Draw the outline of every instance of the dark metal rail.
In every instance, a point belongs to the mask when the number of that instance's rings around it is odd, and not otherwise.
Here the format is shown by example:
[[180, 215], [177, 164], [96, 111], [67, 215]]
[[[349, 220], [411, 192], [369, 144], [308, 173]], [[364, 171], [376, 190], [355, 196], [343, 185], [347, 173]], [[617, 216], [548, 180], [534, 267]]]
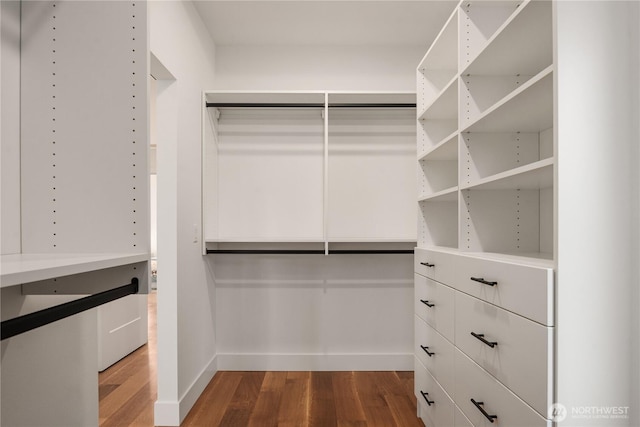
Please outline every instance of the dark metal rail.
[[[208, 102], [206, 104], [206, 108], [290, 108], [324, 108], [326, 104], [320, 103], [260, 103]], [[328, 108], [416, 108], [416, 103], [344, 103], [342, 104], [328, 104]]]
[[138, 278], [133, 278], [129, 284], [82, 298], [11, 319], [0, 322], [0, 340], [4, 340], [29, 331], [90, 309], [138, 292], [139, 288]]
[[[209, 254], [320, 254], [325, 255], [325, 250], [296, 250], [264, 249], [259, 250], [229, 249], [207, 249], [206, 253]], [[414, 254], [414, 249], [400, 249], [378, 250], [353, 250], [349, 249], [341, 250], [333, 250], [329, 249], [328, 254]]]

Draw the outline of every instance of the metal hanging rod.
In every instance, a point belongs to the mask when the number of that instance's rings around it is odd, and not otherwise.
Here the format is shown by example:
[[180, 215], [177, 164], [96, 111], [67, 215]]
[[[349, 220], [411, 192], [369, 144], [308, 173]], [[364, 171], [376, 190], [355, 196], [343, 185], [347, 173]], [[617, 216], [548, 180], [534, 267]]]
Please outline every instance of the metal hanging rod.
[[353, 103], [355, 104], [350, 104], [344, 103], [346, 104], [328, 104], [328, 108], [399, 108], [412, 109], [416, 108], [416, 103], [387, 103], [365, 104], [361, 104]]
[[51, 307], [1, 322], [0, 327], [0, 340], [4, 340], [40, 327], [96, 307], [129, 295], [138, 293], [139, 287], [139, 283], [137, 278], [133, 278], [129, 284], [82, 298], [62, 304]]
[[[283, 250], [275, 249], [271, 250], [267, 249], [259, 250], [246, 250], [238, 249], [240, 250], [228, 249], [207, 249], [206, 253], [209, 254], [299, 254], [310, 255], [308, 254], [322, 255], [326, 254], [324, 250]], [[412, 254], [414, 253], [413, 249], [371, 250], [353, 250], [349, 249], [341, 250], [333, 250], [329, 249], [328, 254]]]
[[[206, 102], [206, 108], [291, 108], [324, 108], [326, 104], [322, 103], [228, 103]], [[412, 109], [416, 108], [416, 103], [345, 103], [343, 104], [328, 104], [328, 108], [399, 108]]]
[[326, 104], [322, 103], [223, 103], [207, 102], [206, 105], [207, 108], [215, 107], [216, 108], [324, 108]]

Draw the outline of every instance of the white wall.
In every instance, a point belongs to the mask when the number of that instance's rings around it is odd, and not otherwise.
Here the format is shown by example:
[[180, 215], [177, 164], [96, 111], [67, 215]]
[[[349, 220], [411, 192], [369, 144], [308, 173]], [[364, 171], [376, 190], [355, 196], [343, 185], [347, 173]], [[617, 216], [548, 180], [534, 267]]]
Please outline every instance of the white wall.
[[216, 52], [216, 72], [215, 85], [209, 89], [244, 90], [345, 90], [349, 91], [376, 90], [415, 91], [415, 70], [428, 46], [390, 47], [362, 46], [218, 46]]
[[[638, 301], [638, 139], [638, 96], [638, 4], [634, 2], [585, 2], [557, 2], [556, 7], [557, 30], [558, 202], [557, 370], [558, 374], [557, 401], [567, 407], [568, 415], [562, 426], [631, 426], [638, 425]], [[629, 417], [604, 420], [596, 416], [584, 418], [572, 417], [573, 409], [629, 407]]]
[[[216, 280], [217, 325], [217, 350], [220, 369], [301, 369], [305, 370], [398, 369], [413, 369], [413, 260], [411, 255], [334, 255], [328, 256], [210, 255]], [[428, 46], [401, 47], [349, 46], [217, 46], [215, 85], [210, 89], [227, 90], [258, 90], [415, 91], [415, 68]]]
[[215, 368], [214, 302], [213, 283], [201, 251], [201, 242], [194, 242], [194, 226], [201, 225], [201, 111], [202, 91], [213, 85], [215, 47], [191, 2], [173, 1], [155, 1], [149, 3], [150, 29], [150, 50], [176, 80], [158, 80], [157, 119], [163, 130], [158, 129], [158, 376], [158, 400], [155, 406], [155, 425], [178, 425], [213, 375]]
[[1, 45], [0, 49], [1, 55], [1, 104], [0, 108], [1, 152], [1, 200], [0, 204], [1, 210], [1, 237], [0, 248], [2, 254], [20, 253], [21, 249], [20, 238], [20, 91], [20, 1], [1, 1], [0, 5], [1, 9]]

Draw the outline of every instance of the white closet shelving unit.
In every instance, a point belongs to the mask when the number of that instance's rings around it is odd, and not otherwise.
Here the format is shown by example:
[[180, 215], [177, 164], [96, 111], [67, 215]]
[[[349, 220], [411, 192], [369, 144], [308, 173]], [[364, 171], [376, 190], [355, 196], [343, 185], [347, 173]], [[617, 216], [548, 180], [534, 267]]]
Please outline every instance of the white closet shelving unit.
[[204, 93], [205, 110], [203, 114], [204, 250], [307, 251], [318, 254], [342, 251], [411, 250], [416, 240], [414, 200], [415, 188], [413, 171], [415, 131], [415, 93], [283, 92], [216, 92]]
[[[20, 44], [20, 138], [15, 142], [20, 152], [20, 180], [14, 190], [20, 194], [21, 206], [14, 208], [19, 211], [21, 238], [20, 246], [0, 258], [0, 287], [2, 291], [3, 348], [2, 369], [2, 425], [92, 425], [98, 422], [98, 394], [97, 373], [145, 343], [147, 339], [146, 296], [128, 293], [146, 294], [148, 288], [149, 232], [148, 125], [148, 51], [147, 4], [135, 1], [110, 3], [96, 2], [47, 1], [21, 3], [15, 28], [21, 28], [14, 41]], [[5, 334], [5, 328], [31, 313], [58, 310], [63, 304], [81, 298], [102, 301], [96, 308], [55, 321], [16, 335]], [[106, 292], [112, 296], [118, 293], [117, 301], [94, 296]]]
[[417, 132], [418, 186], [418, 247], [416, 251], [416, 305], [415, 310], [416, 394], [419, 404], [418, 413], [428, 426], [453, 425], [483, 425], [498, 419], [501, 425], [551, 425], [546, 409], [554, 402], [553, 354], [554, 314], [553, 268], [554, 192], [554, 113], [552, 23], [552, 3], [545, 1], [461, 1], [417, 68], [417, 82], [419, 105]]
[[637, 250], [638, 180], [635, 165], [637, 158], [638, 71], [640, 7], [632, 2], [523, 1], [461, 1], [417, 68], [417, 84], [419, 105], [417, 149], [418, 177], [418, 245], [415, 258], [415, 379], [418, 413], [427, 426], [573, 426], [600, 425], [637, 426], [637, 359], [634, 355], [638, 346], [637, 307]]

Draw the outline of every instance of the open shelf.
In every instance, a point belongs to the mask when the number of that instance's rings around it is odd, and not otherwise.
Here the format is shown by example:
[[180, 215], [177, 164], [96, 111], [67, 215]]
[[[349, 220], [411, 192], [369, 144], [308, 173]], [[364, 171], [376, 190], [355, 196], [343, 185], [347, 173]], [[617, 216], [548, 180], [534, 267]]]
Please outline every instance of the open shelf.
[[458, 156], [457, 137], [458, 133], [454, 132], [437, 144], [432, 148], [423, 152], [418, 155], [418, 161], [427, 160], [457, 160]]
[[477, 0], [475, 1], [466, 1], [461, 3], [460, 12], [460, 37], [459, 60], [460, 68], [463, 69], [469, 65], [487, 45], [494, 36], [505, 24], [513, 14], [517, 12], [518, 8], [522, 1], [491, 1]]
[[455, 10], [443, 28], [418, 66], [417, 70], [418, 82], [418, 111], [423, 112], [430, 103], [437, 98], [444, 88], [450, 84], [451, 80], [457, 76], [458, 65], [456, 56], [458, 35], [457, 24], [457, 10]]
[[553, 119], [553, 66], [549, 66], [490, 108], [474, 122], [462, 129], [463, 132], [540, 132], [552, 127]]
[[488, 177], [470, 185], [464, 186], [460, 189], [489, 190], [518, 189], [532, 189], [551, 188], [553, 185], [553, 159], [545, 159], [543, 160]]
[[[498, 6], [489, 7], [481, 17], [488, 20], [491, 11], [490, 19], [498, 21], [509, 11], [513, 12], [505, 22], [499, 27], [471, 61], [463, 66], [462, 75], [534, 75], [546, 67], [553, 63], [552, 52], [552, 18], [551, 1], [526, 1], [517, 6], [516, 2], [496, 2]], [[477, 5], [483, 2], [473, 2], [473, 9]], [[491, 27], [491, 23], [486, 24]], [[477, 21], [481, 20], [479, 16]]]
[[452, 202], [457, 200], [458, 186], [454, 186], [440, 191], [429, 194], [423, 195], [418, 198], [419, 202], [425, 201], [436, 202]]
[[442, 246], [452, 248], [458, 247], [458, 195], [456, 191], [435, 199], [426, 200], [418, 202], [419, 208], [418, 239], [418, 247]]
[[141, 262], [149, 261], [149, 253], [111, 253], [99, 254], [77, 253], [69, 254], [47, 253], [45, 254], [23, 254], [1, 255], [0, 260], [0, 287], [5, 287], [77, 274]]
[[431, 120], [449, 120], [457, 117], [458, 107], [458, 92], [457, 77], [454, 77], [430, 103], [426, 105], [424, 109], [418, 114], [418, 119]]

